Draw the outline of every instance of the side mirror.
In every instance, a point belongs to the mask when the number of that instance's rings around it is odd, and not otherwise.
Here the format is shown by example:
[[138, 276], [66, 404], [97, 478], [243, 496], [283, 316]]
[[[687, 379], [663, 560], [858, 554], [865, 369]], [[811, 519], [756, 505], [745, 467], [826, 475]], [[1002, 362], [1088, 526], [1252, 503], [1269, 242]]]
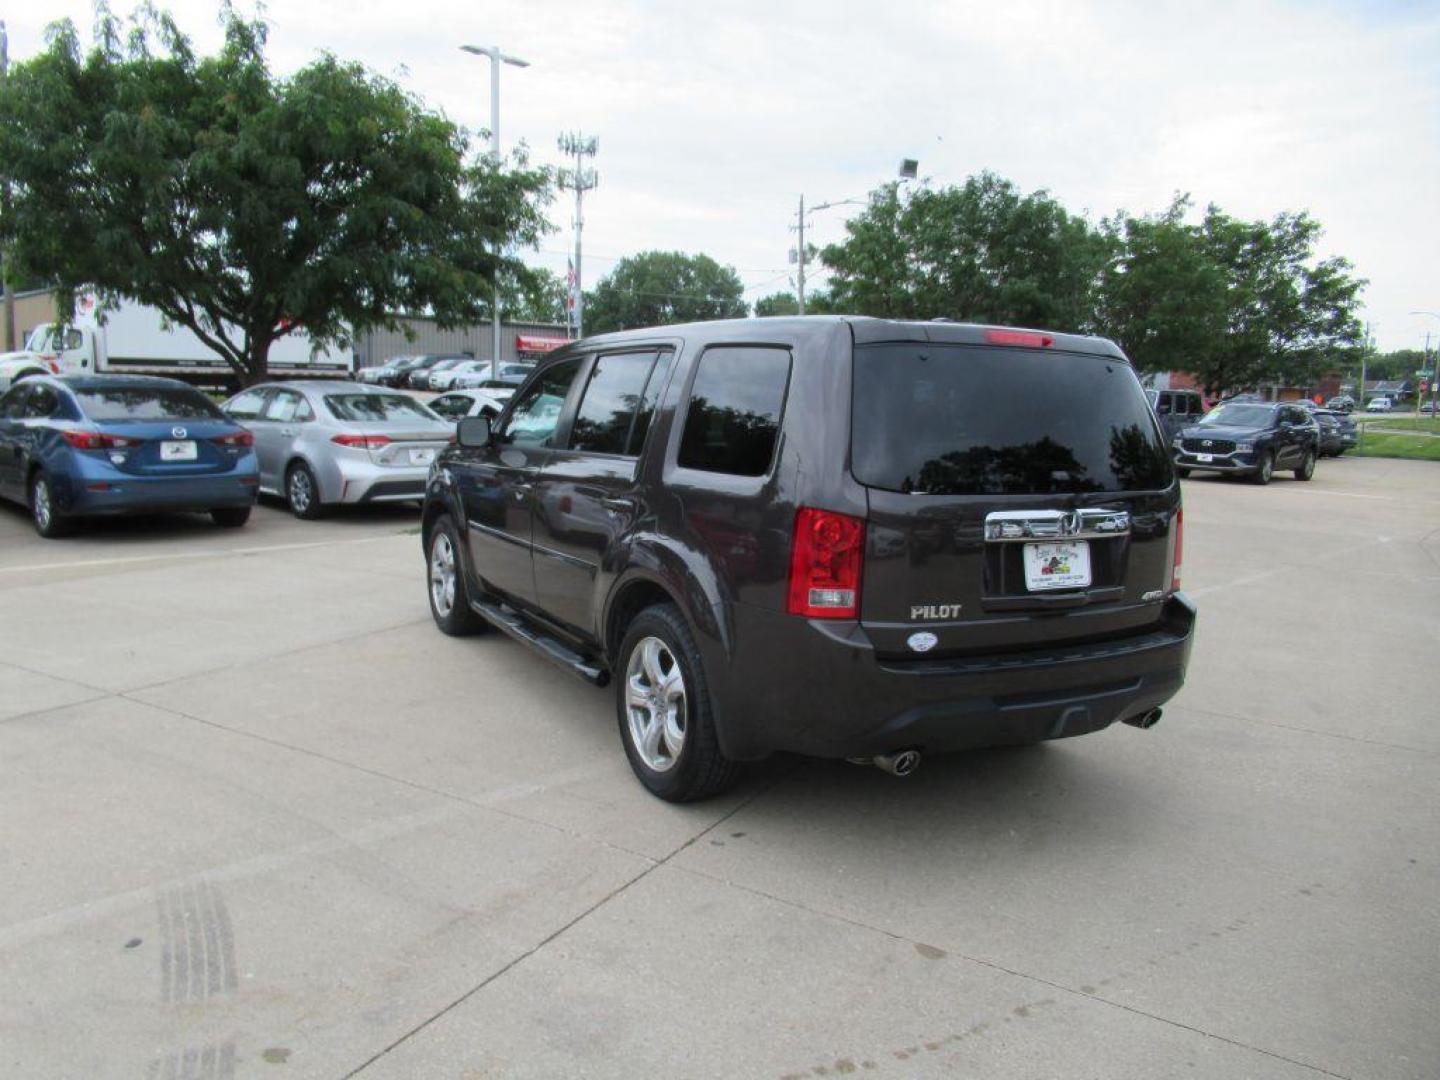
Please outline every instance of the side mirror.
[[491, 444], [492, 435], [490, 418], [485, 416], [469, 416], [461, 419], [458, 425], [457, 437], [459, 445], [470, 448], [482, 448]]

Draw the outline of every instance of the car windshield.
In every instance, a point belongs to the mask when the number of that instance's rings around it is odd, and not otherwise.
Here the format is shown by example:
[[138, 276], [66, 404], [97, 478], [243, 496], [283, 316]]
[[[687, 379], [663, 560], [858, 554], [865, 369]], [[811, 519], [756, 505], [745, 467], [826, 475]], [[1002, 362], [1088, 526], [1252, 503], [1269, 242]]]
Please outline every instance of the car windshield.
[[852, 472], [863, 485], [895, 491], [931, 495], [1069, 493], [1156, 489], [1170, 483], [1171, 466], [1144, 395], [1129, 364], [1111, 357], [1024, 349], [910, 343], [859, 347], [855, 350], [852, 407]]
[[197, 390], [186, 388], [153, 388], [132, 386], [78, 389], [74, 393], [86, 415], [95, 421], [140, 421], [182, 419], [223, 419], [223, 414], [217, 405]]
[[438, 416], [422, 404], [407, 396], [396, 394], [335, 394], [324, 397], [327, 407], [337, 419], [349, 422], [377, 422], [414, 419], [439, 420]]
[[1274, 411], [1270, 405], [1232, 403], [1219, 406], [1208, 413], [1199, 421], [1201, 425], [1209, 426], [1222, 425], [1246, 428], [1258, 428], [1268, 426]]

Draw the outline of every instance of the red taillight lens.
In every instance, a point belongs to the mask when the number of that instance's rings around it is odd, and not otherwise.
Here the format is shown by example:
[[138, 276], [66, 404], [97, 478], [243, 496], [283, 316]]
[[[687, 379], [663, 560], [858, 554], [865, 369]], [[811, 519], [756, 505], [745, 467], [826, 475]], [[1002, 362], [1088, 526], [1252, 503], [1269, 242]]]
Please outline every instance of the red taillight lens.
[[1174, 551], [1171, 590], [1178, 591], [1181, 587], [1181, 578], [1183, 550], [1183, 509], [1177, 511], [1174, 526]]
[[789, 613], [812, 618], [858, 618], [865, 525], [863, 520], [845, 514], [802, 507], [797, 513], [794, 525], [787, 609]]
[[387, 437], [382, 435], [352, 434], [341, 433], [332, 437], [332, 442], [347, 447], [376, 449], [381, 448], [389, 444], [391, 440]]
[[1051, 336], [1034, 332], [1010, 330], [992, 329], [985, 332], [985, 339], [987, 343], [994, 344], [1027, 347], [1048, 347], [1054, 345], [1054, 340]]
[[249, 430], [238, 433], [216, 437], [212, 441], [219, 446], [226, 447], [246, 448], [254, 446], [254, 436]]
[[142, 440], [86, 430], [67, 430], [59, 432], [63, 439], [73, 448], [83, 450], [128, 449], [139, 445]]

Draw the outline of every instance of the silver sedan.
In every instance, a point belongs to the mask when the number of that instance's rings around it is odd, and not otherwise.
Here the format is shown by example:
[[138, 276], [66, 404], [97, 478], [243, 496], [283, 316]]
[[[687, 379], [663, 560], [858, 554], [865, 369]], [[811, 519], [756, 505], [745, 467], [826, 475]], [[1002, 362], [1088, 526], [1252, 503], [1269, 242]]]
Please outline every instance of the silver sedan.
[[332, 505], [421, 500], [430, 464], [454, 436], [454, 426], [408, 395], [377, 387], [337, 381], [295, 381], [259, 385], [234, 396], [223, 405], [224, 412], [254, 434], [260, 473], [260, 491], [283, 497], [296, 517], [316, 518]]

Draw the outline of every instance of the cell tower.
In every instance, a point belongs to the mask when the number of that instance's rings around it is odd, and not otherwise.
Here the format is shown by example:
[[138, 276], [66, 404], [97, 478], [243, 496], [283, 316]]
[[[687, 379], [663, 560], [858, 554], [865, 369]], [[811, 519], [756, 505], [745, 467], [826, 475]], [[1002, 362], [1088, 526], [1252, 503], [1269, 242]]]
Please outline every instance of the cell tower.
[[567, 280], [568, 291], [568, 305], [575, 336], [583, 337], [582, 235], [583, 231], [583, 196], [585, 191], [594, 189], [598, 183], [598, 175], [594, 169], [584, 165], [584, 158], [596, 156], [598, 148], [598, 137], [586, 137], [577, 131], [560, 135], [557, 145], [563, 154], [573, 157], [575, 165], [559, 169], [558, 183], [561, 188], [575, 191], [574, 242], [573, 266]]

